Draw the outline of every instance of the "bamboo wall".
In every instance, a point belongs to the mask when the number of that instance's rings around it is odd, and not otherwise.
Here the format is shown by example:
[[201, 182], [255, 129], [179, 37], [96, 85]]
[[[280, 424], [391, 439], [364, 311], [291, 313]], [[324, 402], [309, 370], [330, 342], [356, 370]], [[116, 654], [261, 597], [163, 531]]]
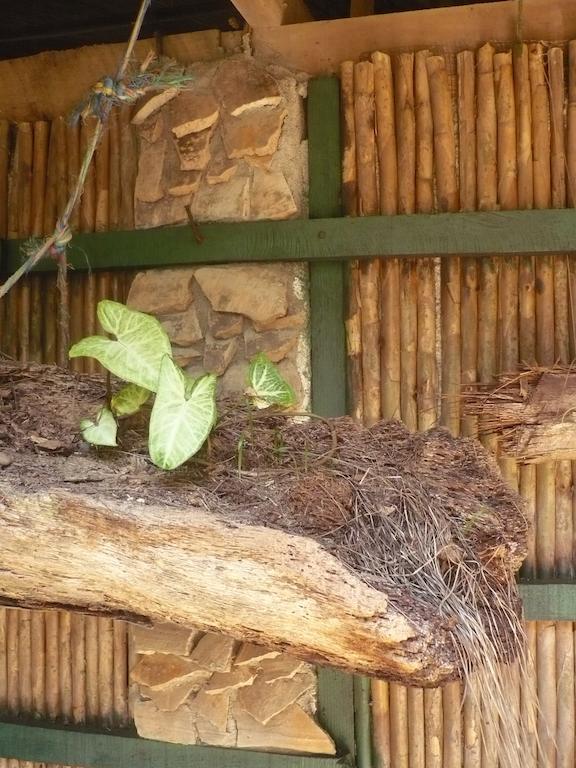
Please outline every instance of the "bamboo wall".
[[[125, 623], [70, 613], [0, 609], [0, 710], [11, 716], [32, 716], [74, 723], [93, 723], [103, 727], [127, 725], [131, 720], [128, 702], [128, 641]], [[90, 122], [71, 126], [62, 118], [51, 121], [23, 122], [11, 126], [0, 121], [0, 237], [40, 237], [52, 233], [57, 216], [61, 214], [74, 184], [82, 155], [92, 128]], [[106, 135], [98, 149], [82, 200], [72, 222], [73, 230], [87, 232], [133, 227], [133, 189], [136, 170], [136, 149], [126, 110], [114, 111]], [[49, 363], [62, 362], [67, 358], [67, 336], [57, 321], [60, 298], [55, 275], [34, 274], [21, 281], [0, 304], [0, 350], [17, 359]], [[72, 342], [96, 331], [96, 304], [102, 297], [125, 301], [131, 276], [124, 271], [70, 274], [66, 300]], [[93, 371], [93, 360], [71, 360], [75, 370]], [[19, 761], [0, 759], [0, 768], [18, 768]]]
[[[496, 51], [489, 43], [479, 49], [441, 57], [426, 51], [389, 56], [378, 52], [365, 61], [341, 64], [343, 135], [343, 195], [346, 215], [359, 215], [563, 207], [576, 205], [576, 41], [566, 46], [521, 45]], [[494, 258], [396, 259], [366, 261], [350, 266], [347, 330], [351, 408], [355, 417], [369, 424], [380, 418], [401, 418], [413, 431], [442, 423], [455, 434], [476, 435], [477, 423], [460, 412], [460, 388], [474, 381], [490, 382], [498, 372], [515, 370], [522, 364], [569, 362], [576, 354], [573, 294], [576, 283], [576, 261], [560, 256]], [[384, 682], [372, 683], [373, 738], [377, 768], [496, 768], [498, 738], [506, 739], [492, 711], [478, 711], [470, 695], [465, 698], [458, 682], [437, 690], [412, 689]], [[510, 669], [510, 706], [527, 724], [532, 737], [525, 756], [526, 767], [573, 768], [575, 735], [574, 624], [530, 621], [526, 629], [535, 664], [533, 676], [521, 685], [517, 669]], [[525, 497], [533, 526], [525, 572], [529, 577], [573, 576], [576, 554], [573, 467], [570, 462], [525, 467], [500, 458], [503, 475]], [[529, 704], [531, 688], [536, 688], [540, 707], [537, 717]], [[494, 441], [486, 439], [486, 446], [495, 451]], [[481, 721], [487, 738], [480, 738]], [[538, 756], [536, 733], [542, 746]]]

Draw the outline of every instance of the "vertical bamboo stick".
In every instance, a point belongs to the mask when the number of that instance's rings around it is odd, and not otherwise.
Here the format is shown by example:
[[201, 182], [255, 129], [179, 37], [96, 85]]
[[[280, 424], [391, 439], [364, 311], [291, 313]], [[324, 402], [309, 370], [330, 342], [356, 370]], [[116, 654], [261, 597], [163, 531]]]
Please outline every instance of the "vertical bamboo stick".
[[[44, 230], [44, 199], [46, 187], [48, 152], [49, 124], [45, 121], [36, 121], [33, 128], [32, 210], [31, 235], [35, 237], [42, 237]], [[43, 360], [42, 347], [43, 323], [42, 313], [38, 310], [41, 305], [43, 280], [40, 275], [30, 275], [31, 289], [31, 305], [32, 309], [30, 324], [30, 356], [32, 360], [39, 362]]]
[[18, 631], [18, 656], [19, 678], [19, 694], [20, 712], [30, 715], [32, 708], [32, 665], [31, 642], [31, 620], [30, 611], [26, 610], [20, 610], [18, 617], [19, 624]]
[[59, 680], [59, 611], [46, 611], [45, 616], [46, 660], [46, 710], [48, 717], [55, 719], [60, 711]]
[[[427, 60], [433, 120], [436, 186], [439, 209], [443, 211], [456, 211], [459, 207], [454, 120], [448, 72], [445, 59], [440, 56], [431, 56]], [[455, 434], [459, 433], [460, 422], [459, 409], [461, 379], [460, 288], [460, 261], [457, 256], [442, 261], [441, 305], [442, 309], [442, 423]], [[461, 703], [461, 687], [459, 683], [450, 683], [443, 689], [444, 721], [444, 765], [448, 768], [458, 768], [462, 762]]]
[[[475, 64], [473, 51], [462, 51], [457, 56], [458, 102], [460, 194], [460, 208], [464, 211], [473, 211], [476, 207], [476, 155]], [[463, 258], [462, 271], [461, 304], [461, 327], [462, 347], [461, 351], [462, 385], [473, 384], [477, 379], [478, 313], [478, 280], [476, 258]], [[461, 426], [463, 435], [473, 436], [477, 435], [477, 420], [471, 417], [463, 417]]]
[[112, 620], [100, 618], [98, 622], [98, 684], [99, 718], [108, 728], [112, 725], [114, 717], [114, 629]]
[[[436, 283], [434, 258], [417, 260], [418, 281], [417, 338], [417, 371], [418, 429], [427, 429], [433, 426], [437, 419], [438, 374], [436, 360]], [[432, 213], [434, 206], [433, 175], [433, 127], [428, 76], [426, 61], [430, 53], [426, 50], [415, 53], [415, 76], [416, 160], [416, 208], [419, 213]]]
[[58, 650], [59, 676], [60, 710], [58, 714], [67, 722], [72, 721], [72, 659], [71, 636], [71, 614], [63, 611], [59, 615], [59, 646]]
[[93, 616], [87, 616], [85, 620], [86, 688], [86, 717], [88, 722], [93, 722], [97, 720], [99, 713], [99, 692], [98, 669], [98, 625], [99, 619]]
[[[400, 319], [399, 296], [399, 267], [397, 259], [385, 259], [380, 263], [381, 319], [381, 360], [381, 405], [383, 418], [398, 418], [400, 414]], [[395, 116], [395, 100], [392, 68], [390, 56], [377, 52], [373, 57], [375, 73], [377, 128], [377, 142], [379, 165], [380, 198], [379, 209], [381, 214], [390, 215], [397, 213], [398, 205], [397, 201], [398, 171]]]
[[[32, 223], [32, 176], [33, 154], [33, 131], [31, 123], [27, 122], [18, 124], [17, 131], [18, 155], [18, 234], [20, 238], [26, 238], [30, 236]], [[30, 358], [30, 317], [31, 313], [30, 294], [30, 279], [26, 277], [20, 281], [20, 291], [18, 320], [19, 356], [22, 361], [27, 362]]]
[[[456, 147], [449, 79], [445, 59], [440, 56], [430, 56], [427, 61], [434, 126], [434, 146], [437, 196], [439, 209], [443, 211], [457, 211], [459, 204], [456, 159]], [[442, 412], [442, 422], [456, 434], [459, 432], [459, 416], [461, 356], [460, 345], [460, 258], [454, 257], [442, 261], [442, 389], [443, 393]]]
[[117, 726], [122, 726], [128, 723], [128, 638], [126, 622], [115, 620], [113, 630], [114, 636], [113, 640], [114, 644], [113, 655], [114, 665], [113, 678], [114, 700], [114, 708], [115, 722]]
[[113, 108], [110, 114], [109, 121], [109, 143], [110, 147], [109, 156], [109, 230], [119, 230], [120, 222], [121, 192], [120, 149], [120, 126], [118, 108]]
[[395, 683], [389, 683], [389, 690], [390, 720], [390, 748], [391, 764], [392, 768], [409, 768], [409, 761], [408, 740], [409, 736], [408, 729], [407, 692], [406, 687]]
[[[19, 158], [19, 145], [16, 140], [11, 156], [8, 177], [7, 225], [7, 238], [18, 238], [19, 230]], [[17, 329], [21, 286], [18, 284], [8, 293], [5, 299], [5, 312], [7, 319], [6, 327], [3, 332], [3, 350], [11, 357], [15, 359], [18, 355], [19, 339]]]
[[43, 289], [42, 294], [41, 309], [43, 321], [42, 356], [43, 363], [56, 363], [56, 326], [57, 304], [56, 279], [53, 275], [47, 275], [43, 277], [42, 285]]
[[569, 53], [568, 71], [569, 75], [568, 92], [567, 121], [567, 146], [566, 150], [567, 160], [567, 176], [568, 198], [569, 202], [572, 207], [576, 207], [576, 39], [569, 43], [568, 49]]
[[81, 614], [75, 613], [70, 616], [70, 628], [71, 640], [70, 644], [71, 662], [71, 674], [72, 688], [71, 692], [72, 706], [72, 721], [79, 724], [86, 722], [86, 658], [85, 635], [85, 617]]
[[[354, 420], [361, 423], [363, 419], [363, 396], [361, 346], [361, 320], [359, 270], [358, 260], [349, 263], [348, 274], [346, 332], [347, 346], [347, 363], [349, 411]], [[358, 211], [356, 172], [356, 138], [354, 116], [354, 65], [352, 61], [342, 62], [340, 71], [341, 81], [341, 113], [343, 145], [342, 168], [342, 189], [344, 213], [348, 216], [356, 216]]]
[[[550, 130], [550, 109], [546, 79], [543, 48], [541, 44], [534, 44], [529, 47], [529, 66], [532, 107], [534, 181], [534, 203], [537, 208], [549, 207], [551, 203]], [[541, 752], [539, 763], [543, 765], [553, 765], [555, 761], [556, 705], [556, 656], [554, 623], [538, 621], [536, 630], [537, 650], [537, 680], [540, 709], [538, 721], [538, 733]], [[554, 572], [555, 547], [555, 466], [550, 463], [536, 467], [536, 510], [537, 518], [536, 559], [539, 575], [544, 577]], [[536, 277], [538, 288], [536, 299], [536, 353], [539, 364], [548, 366], [554, 364], [554, 273], [552, 257], [545, 256], [537, 260]]]
[[562, 48], [554, 47], [548, 50], [548, 75], [550, 92], [551, 138], [551, 192], [552, 208], [562, 208], [566, 206], [566, 156], [564, 142], [565, 129], [564, 120], [565, 94], [564, 71], [564, 54]]
[[19, 714], [20, 708], [19, 683], [19, 611], [15, 609], [8, 609], [6, 619], [6, 653], [7, 675], [7, 706], [8, 712], [15, 715]]
[[[397, 56], [395, 75], [396, 136], [398, 165], [398, 212], [402, 214], [414, 214], [416, 201], [416, 130], [414, 96], [414, 54], [407, 53]], [[400, 400], [400, 411], [402, 419], [411, 431], [417, 428], [416, 378], [417, 374], [417, 299], [418, 295], [416, 262], [409, 259], [402, 259], [400, 266]]]
[[136, 175], [137, 157], [133, 128], [130, 122], [131, 116], [131, 107], [120, 107], [119, 111], [120, 129], [121, 133], [120, 150], [121, 188], [120, 228], [124, 230], [134, 229], [134, 192]]
[[522, 44], [514, 48], [514, 72], [517, 133], [517, 164], [518, 186], [518, 204], [521, 209], [531, 209], [533, 205], [533, 197], [534, 193], [533, 182], [532, 131], [532, 113], [530, 89], [528, 48], [526, 44]]
[[[82, 232], [93, 232], [95, 229], [96, 217], [96, 190], [95, 161], [93, 159], [87, 174], [80, 205], [80, 228]], [[95, 127], [95, 118], [89, 117], [82, 122], [80, 129], [80, 157], [83, 158], [93, 134]]]
[[[8, 120], [0, 120], [0, 238], [6, 238], [8, 226], [8, 183], [9, 161], [9, 145], [10, 129]], [[8, 316], [8, 303], [5, 298], [0, 301], [0, 351], [7, 352], [7, 348], [10, 319]]]
[[43, 611], [31, 611], [31, 630], [31, 709], [35, 715], [42, 716], [46, 714], [46, 648], [45, 625], [45, 617]]
[[57, 216], [57, 171], [56, 167], [58, 148], [58, 129], [55, 121], [51, 122], [49, 132], [49, 140], [47, 164], [47, 171], [43, 211], [43, 234], [47, 236], [51, 235], [54, 230]]
[[[361, 215], [372, 215], [378, 213], [378, 196], [376, 166], [374, 93], [374, 70], [372, 62], [360, 62], [355, 65], [354, 72], [357, 177], [358, 183], [358, 207]], [[362, 369], [364, 392], [364, 421], [369, 425], [380, 419], [380, 371], [379, 348], [380, 325], [379, 308], [379, 261], [375, 260], [365, 261], [360, 265], [361, 324], [362, 338]]]
[[[79, 172], [80, 166], [80, 127], [79, 123], [69, 123], [66, 127], [66, 135], [65, 139], [66, 145], [67, 167], [67, 184], [68, 194], [71, 194], [75, 186]], [[73, 231], [79, 231], [80, 227], [80, 203], [78, 203], [73, 210], [70, 220], [70, 225]]]
[[4, 608], [0, 608], [0, 711], [7, 709], [7, 677], [8, 673], [7, 664], [7, 610]]

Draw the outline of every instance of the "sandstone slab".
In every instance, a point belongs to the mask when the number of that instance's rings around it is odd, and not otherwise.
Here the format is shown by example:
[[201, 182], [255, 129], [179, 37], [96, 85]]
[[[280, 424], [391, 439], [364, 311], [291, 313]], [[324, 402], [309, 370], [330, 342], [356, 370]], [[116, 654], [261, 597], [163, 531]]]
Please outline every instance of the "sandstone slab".
[[210, 680], [204, 688], [204, 692], [208, 695], [217, 695], [251, 685], [254, 681], [256, 677], [256, 671], [240, 668], [230, 672], [218, 673], [214, 673]]
[[163, 178], [164, 163], [166, 152], [166, 142], [163, 140], [159, 140], [153, 143], [142, 142], [138, 163], [138, 170], [135, 187], [135, 196], [137, 200], [151, 203], [156, 202], [162, 198], [164, 193]]
[[307, 667], [306, 663], [287, 654], [283, 654], [276, 658], [263, 660], [260, 666], [260, 678], [268, 683], [272, 683], [278, 680], [292, 679], [298, 674], [304, 671]]
[[189, 172], [181, 172], [175, 180], [174, 178], [175, 183], [168, 187], [167, 191], [170, 196], [177, 197], [189, 196], [196, 192], [200, 185], [202, 177], [202, 173], [199, 171], [193, 171]]
[[244, 176], [236, 175], [227, 182], [216, 185], [202, 184], [192, 200], [192, 214], [197, 221], [241, 221], [248, 217], [250, 208], [249, 195], [249, 179]]
[[199, 640], [190, 657], [193, 662], [198, 666], [213, 672], [228, 672], [231, 670], [235, 644], [234, 639], [224, 635], [208, 633]]
[[297, 347], [298, 341], [298, 335], [290, 331], [272, 331], [265, 333], [257, 333], [247, 331], [245, 337], [245, 345], [246, 357], [250, 359], [260, 352], [265, 352], [272, 362], [277, 363], [284, 359], [289, 353]]
[[266, 323], [287, 314], [287, 284], [273, 268], [255, 264], [253, 265], [213, 267], [204, 267], [197, 270], [195, 274], [196, 279], [215, 312], [229, 312], [246, 316], [258, 323]]
[[210, 157], [210, 141], [212, 134], [212, 127], [197, 133], [190, 133], [176, 140], [176, 145], [180, 161], [180, 168], [185, 171], [204, 170], [208, 164]]
[[161, 689], [154, 690], [143, 686], [140, 687], [140, 693], [150, 699], [159, 710], [167, 712], [174, 712], [188, 700], [193, 694], [198, 692], [201, 687], [209, 678], [211, 673], [205, 670], [198, 670], [198, 672], [175, 682]]
[[220, 97], [224, 110], [234, 116], [238, 116], [246, 112], [263, 107], [277, 106], [282, 101], [277, 81], [262, 67], [247, 59], [234, 58], [223, 62], [220, 66], [213, 80], [213, 87]]
[[179, 92], [178, 88], [169, 88], [138, 102], [138, 106], [131, 121], [133, 125], [140, 125], [167, 103], [176, 97]]
[[196, 347], [175, 347], [173, 350], [173, 357], [176, 364], [183, 368], [185, 368], [190, 365], [193, 361], [203, 357], [203, 350]]
[[219, 106], [215, 98], [210, 92], [196, 90], [182, 92], [172, 105], [170, 120], [172, 132], [176, 138], [181, 138], [189, 134], [203, 131], [214, 125], [218, 119], [219, 113]]
[[260, 169], [254, 169], [250, 198], [250, 217], [254, 220], [278, 220], [287, 219], [295, 215], [298, 209], [284, 175], [280, 172]]
[[135, 649], [140, 654], [163, 653], [188, 656], [194, 644], [201, 634], [198, 630], [185, 628], [174, 624], [156, 624], [153, 626], [131, 625], [131, 634]]
[[229, 714], [230, 704], [230, 694], [225, 692], [215, 695], [209, 695], [202, 689], [193, 699], [188, 706], [193, 713], [196, 719], [204, 719], [208, 721], [220, 732], [226, 733]]
[[138, 273], [131, 284], [126, 304], [133, 309], [153, 314], [168, 314], [178, 312], [182, 312], [188, 308], [192, 300], [192, 294], [190, 285], [193, 274], [191, 269], [178, 269], [152, 270]]
[[320, 727], [311, 716], [304, 712], [298, 705], [293, 704], [267, 724], [263, 725], [238, 706], [234, 709], [238, 731], [237, 747], [258, 750], [318, 754], [335, 754], [335, 746], [331, 738]]
[[235, 725], [232, 720], [229, 720], [226, 729], [222, 730], [216, 727], [206, 718], [198, 716], [195, 721], [195, 727], [197, 731], [199, 739], [201, 743], [213, 746], [232, 747], [236, 746], [237, 740], [237, 734]]
[[312, 687], [311, 681], [307, 675], [298, 675], [291, 679], [279, 679], [271, 683], [267, 682], [259, 677], [253, 685], [238, 692], [237, 703], [243, 709], [261, 724], [265, 725], [295, 702]]
[[273, 649], [268, 649], [261, 646], [250, 643], [244, 643], [241, 647], [235, 659], [235, 666], [258, 666], [262, 661], [279, 657], [281, 652]]
[[222, 340], [231, 338], [242, 334], [244, 320], [241, 315], [227, 314], [212, 315], [210, 323], [210, 332], [214, 338]]
[[243, 158], [249, 156], [267, 156], [276, 152], [284, 121], [288, 112], [282, 107], [266, 108], [253, 112], [249, 112], [237, 117], [224, 117], [222, 125], [222, 135], [228, 158]]
[[213, 373], [219, 376], [225, 372], [233, 359], [239, 347], [239, 339], [237, 337], [222, 341], [206, 342], [204, 353], [204, 368], [206, 372]]
[[134, 719], [137, 732], [141, 737], [161, 741], [183, 744], [196, 744], [198, 740], [197, 733], [192, 712], [184, 706], [173, 712], [164, 712], [156, 707], [152, 701], [145, 701], [138, 699], [134, 702]]
[[186, 347], [191, 345], [202, 339], [202, 331], [193, 302], [185, 311], [162, 316], [161, 322], [169, 337], [172, 343], [182, 347]]
[[260, 332], [265, 331], [278, 330], [299, 329], [304, 327], [306, 323], [306, 314], [303, 312], [298, 312], [271, 321], [267, 323], [254, 323], [254, 329]]
[[173, 682], [189, 676], [193, 676], [199, 672], [199, 665], [192, 660], [171, 654], [159, 653], [154, 653], [141, 656], [131, 671], [130, 675], [132, 682], [154, 689], [164, 688]]

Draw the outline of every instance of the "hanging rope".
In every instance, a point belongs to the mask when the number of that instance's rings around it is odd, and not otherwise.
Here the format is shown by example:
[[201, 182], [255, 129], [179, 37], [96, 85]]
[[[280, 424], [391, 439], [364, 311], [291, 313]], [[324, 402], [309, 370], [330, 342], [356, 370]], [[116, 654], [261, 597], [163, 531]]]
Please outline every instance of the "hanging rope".
[[58, 281], [61, 286], [65, 283], [67, 265], [65, 253], [72, 236], [69, 223], [72, 214], [81, 197], [91, 162], [102, 135], [111, 110], [114, 105], [132, 103], [150, 90], [163, 90], [167, 88], [180, 88], [193, 77], [186, 74], [172, 62], [161, 63], [159, 68], [150, 68], [151, 58], [147, 58], [138, 72], [129, 79], [127, 75], [135, 44], [139, 36], [146, 12], [152, 0], [142, 0], [124, 56], [114, 77], [105, 77], [93, 87], [88, 98], [72, 116], [76, 120], [81, 116], [93, 115], [97, 118], [94, 131], [84, 157], [75, 186], [67, 202], [64, 212], [58, 220], [52, 235], [40, 243], [35, 242], [26, 249], [30, 254], [23, 264], [0, 286], [0, 299], [45, 256], [57, 259], [59, 272]]

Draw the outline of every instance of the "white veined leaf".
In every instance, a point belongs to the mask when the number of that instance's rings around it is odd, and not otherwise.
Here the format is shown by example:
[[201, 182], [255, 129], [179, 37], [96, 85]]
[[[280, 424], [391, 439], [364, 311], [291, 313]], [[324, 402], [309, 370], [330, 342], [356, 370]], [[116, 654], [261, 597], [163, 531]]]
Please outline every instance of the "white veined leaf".
[[273, 405], [284, 407], [289, 407], [296, 404], [296, 396], [291, 386], [280, 374], [276, 365], [264, 353], [260, 353], [251, 360], [249, 370], [249, 388], [248, 393], [252, 398], [257, 407], [264, 408]]
[[116, 416], [129, 416], [136, 413], [149, 399], [151, 392], [135, 384], [128, 384], [112, 396], [111, 401], [111, 409]]
[[102, 446], [116, 446], [117, 423], [111, 411], [107, 408], [103, 407], [96, 416], [94, 421], [87, 419], [81, 420], [80, 427], [84, 440], [90, 444]]
[[216, 405], [215, 398], [216, 376], [209, 374], [202, 376], [195, 380], [188, 379], [168, 355], [162, 359], [157, 393], [151, 415], [149, 430], [149, 450], [150, 456], [155, 465], [163, 469], [175, 469], [199, 451], [209, 435], [216, 420]]
[[100, 336], [87, 337], [71, 347], [69, 357], [91, 356], [95, 358], [115, 376], [154, 392], [157, 388], [160, 366], [163, 356], [172, 354], [169, 338], [157, 319], [144, 313], [129, 309], [121, 303], [103, 299], [98, 305], [98, 317], [104, 330], [114, 335], [117, 339], [113, 340]]

